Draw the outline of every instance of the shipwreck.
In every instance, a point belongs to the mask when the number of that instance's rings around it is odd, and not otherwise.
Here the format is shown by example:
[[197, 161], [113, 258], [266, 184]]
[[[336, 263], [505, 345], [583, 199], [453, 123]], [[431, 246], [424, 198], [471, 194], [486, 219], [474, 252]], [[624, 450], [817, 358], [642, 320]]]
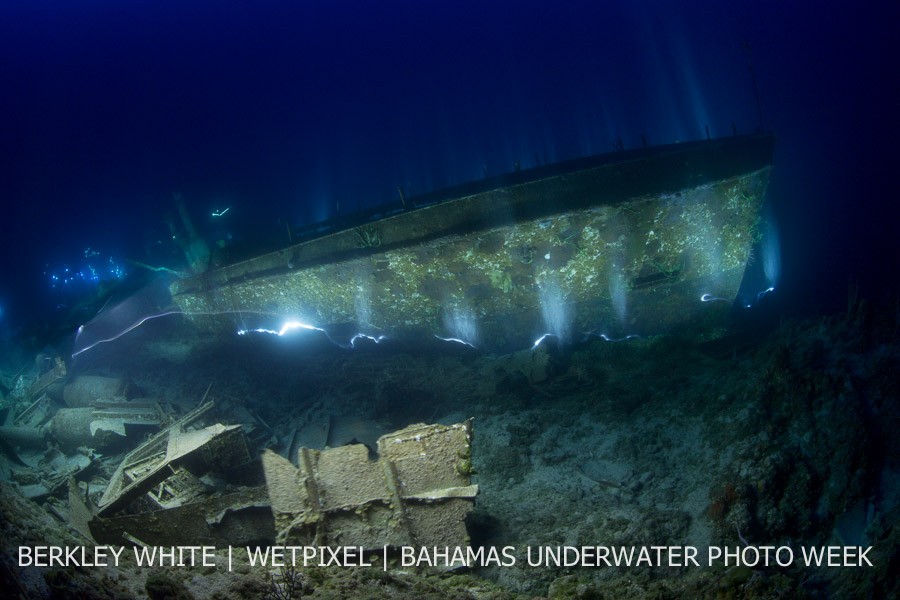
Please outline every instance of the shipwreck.
[[178, 308], [202, 327], [244, 329], [249, 326], [277, 330], [289, 321], [314, 330], [352, 323], [348, 331], [374, 336], [419, 339], [437, 337], [461, 341], [490, 350], [509, 350], [527, 346], [545, 333], [568, 339], [591, 334], [615, 337], [661, 333], [682, 324], [709, 329], [718, 324], [738, 290], [752, 246], [760, 237], [760, 210], [770, 176], [775, 140], [772, 134], [757, 134], [616, 152], [527, 169], [415, 197], [401, 195], [396, 207], [381, 207], [295, 232], [289, 247], [174, 281], [169, 289]]

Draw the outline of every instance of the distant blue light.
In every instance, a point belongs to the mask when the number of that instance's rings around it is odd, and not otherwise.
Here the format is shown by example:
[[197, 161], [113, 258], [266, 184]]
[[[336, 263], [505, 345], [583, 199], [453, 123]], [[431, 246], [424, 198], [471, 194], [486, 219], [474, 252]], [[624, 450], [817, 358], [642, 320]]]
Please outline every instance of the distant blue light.
[[[84, 262], [76, 267], [64, 266], [58, 271], [45, 270], [43, 275], [47, 276], [51, 288], [76, 292], [83, 290], [87, 286], [92, 286], [114, 280], [120, 280], [127, 276], [127, 272], [111, 255], [103, 259], [102, 253], [89, 247], [83, 250], [84, 257], [93, 259], [90, 263]], [[94, 257], [98, 257], [102, 264], [98, 265]]]

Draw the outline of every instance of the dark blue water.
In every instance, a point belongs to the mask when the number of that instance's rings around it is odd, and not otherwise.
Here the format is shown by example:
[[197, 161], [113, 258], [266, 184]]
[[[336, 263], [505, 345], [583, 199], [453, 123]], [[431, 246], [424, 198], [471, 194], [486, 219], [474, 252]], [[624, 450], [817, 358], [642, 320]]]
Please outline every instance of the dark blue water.
[[[173, 193], [181, 194], [199, 229], [211, 242], [282, 236], [285, 229], [398, 198], [397, 187], [412, 195], [521, 167], [626, 147], [706, 138], [754, 131], [761, 124], [780, 137], [770, 194], [783, 256], [780, 292], [788, 313], [831, 311], [845, 302], [848, 280], [859, 282], [863, 297], [897, 293], [897, 222], [892, 178], [900, 107], [894, 3], [874, 2], [852, 7], [837, 3], [786, 6], [780, 2], [564, 2], [361, 2], [321, 3], [274, 2], [236, 3], [4, 2], [0, 10], [0, 197], [2, 201], [0, 317], [8, 328], [75, 299], [86, 288], [135, 268], [127, 259], [162, 265], [174, 255], [164, 218], [175, 211]], [[748, 63], [753, 63], [761, 106], [757, 106]]]

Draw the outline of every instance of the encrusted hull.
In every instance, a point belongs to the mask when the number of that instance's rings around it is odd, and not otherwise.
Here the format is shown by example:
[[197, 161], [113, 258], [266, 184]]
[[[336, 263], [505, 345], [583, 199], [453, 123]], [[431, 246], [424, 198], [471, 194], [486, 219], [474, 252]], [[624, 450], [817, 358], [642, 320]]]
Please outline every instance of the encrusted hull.
[[774, 136], [762, 135], [676, 145], [595, 157], [524, 171], [499, 179], [457, 188], [459, 196], [350, 227], [294, 246], [174, 283], [171, 292], [180, 309], [203, 325], [241, 327], [251, 317], [254, 326], [278, 329], [284, 321], [293, 320], [317, 327], [354, 322], [357, 331], [399, 337], [435, 336], [460, 339], [491, 350], [519, 348], [545, 333], [574, 338], [589, 332], [611, 336], [658, 333], [687, 322], [697, 326], [719, 323], [729, 302], [702, 302], [702, 296], [732, 300], [736, 295], [752, 245], [759, 235], [759, 214], [768, 182], [774, 146]]

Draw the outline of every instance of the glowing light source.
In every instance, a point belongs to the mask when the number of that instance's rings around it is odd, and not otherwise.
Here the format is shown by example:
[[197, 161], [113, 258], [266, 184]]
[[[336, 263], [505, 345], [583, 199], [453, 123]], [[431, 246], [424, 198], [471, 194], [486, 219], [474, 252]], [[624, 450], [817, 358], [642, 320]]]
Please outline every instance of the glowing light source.
[[627, 310], [627, 296], [628, 288], [625, 277], [617, 267], [610, 275], [609, 289], [612, 305], [615, 313], [618, 318], [620, 323], [624, 324], [626, 322]]
[[541, 291], [539, 300], [544, 324], [549, 333], [542, 336], [541, 340], [548, 335], [552, 335], [563, 341], [569, 339], [570, 325], [572, 318], [569, 308], [565, 303], [562, 291], [554, 282], [548, 282]]
[[228, 207], [223, 210], [216, 210], [212, 211], [211, 215], [213, 218], [220, 217], [224, 216], [230, 209], [230, 207]]
[[768, 288], [762, 291], [757, 294], [757, 302], [761, 301], [763, 297], [772, 292], [774, 292], [775, 288], [773, 287], [768, 287]]
[[726, 299], [714, 296], [708, 293], [701, 294], [700, 301], [703, 302], [725, 302], [730, 303], [731, 301]]
[[279, 330], [264, 328], [244, 329], [237, 332], [238, 335], [246, 335], [250, 333], [262, 333], [282, 337], [291, 332], [297, 330], [317, 331], [323, 334], [332, 343], [342, 348], [349, 349], [355, 348], [358, 340], [365, 339], [377, 343], [387, 340], [387, 336], [382, 335], [374, 336], [358, 332], [350, 338], [348, 343], [341, 343], [337, 341], [331, 336], [327, 330], [301, 321], [293, 320], [284, 323]]
[[608, 342], [621, 342], [628, 341], [632, 339], [640, 339], [640, 336], [636, 334], [630, 334], [623, 337], [613, 338], [603, 333], [599, 334], [591, 334], [604, 340]]
[[434, 336], [438, 339], [447, 342], [457, 343], [468, 346], [474, 349], [477, 348], [473, 344], [464, 340], [458, 338], [448, 337], [443, 337], [436, 335]]
[[[92, 349], [102, 344], [114, 341], [137, 328], [150, 320], [174, 314], [182, 314], [182, 311], [175, 309], [147, 316], [139, 320], [121, 331], [115, 335], [102, 339], [96, 341], [86, 346], [75, 351], [71, 355], [73, 359], [79, 355]], [[84, 325], [80, 325], [75, 336], [75, 342], [84, 330]]]
[[451, 335], [445, 337], [434, 335], [439, 339], [446, 341], [454, 341], [462, 343], [474, 348], [478, 343], [478, 332], [477, 321], [471, 311], [464, 307], [462, 309], [451, 313], [446, 313], [444, 319], [444, 325]]
[[97, 284], [115, 279], [122, 279], [128, 274], [111, 256], [98, 264], [95, 257], [102, 257], [100, 252], [89, 247], [83, 250], [85, 259], [93, 259], [90, 263], [82, 262], [80, 266], [74, 267], [64, 266], [60, 271], [43, 271], [48, 278], [51, 288], [63, 290], [76, 290], [80, 286]]
[[261, 328], [238, 330], [237, 335], [245, 335], [252, 332], [259, 333], [265, 333], [281, 337], [294, 330], [299, 329], [318, 331], [327, 334], [326, 330], [298, 321], [289, 321], [284, 323], [280, 330], [276, 331], [271, 329]]
[[560, 338], [556, 334], [550, 333], [545, 333], [535, 340], [532, 346], [532, 350], [533, 349], [537, 348], [543, 341], [549, 337], [553, 337]]
[[362, 339], [366, 339], [375, 342], [376, 344], [388, 339], [387, 336], [381, 335], [377, 336], [373, 336], [361, 333], [355, 333], [351, 338], [349, 344], [350, 348], [355, 348], [355, 341]]
[[775, 222], [774, 216], [771, 212], [771, 208], [767, 208], [765, 212], [765, 220], [762, 232], [761, 250], [763, 270], [767, 285], [773, 288], [778, 284], [781, 272], [781, 259], [780, 238], [777, 226]]

